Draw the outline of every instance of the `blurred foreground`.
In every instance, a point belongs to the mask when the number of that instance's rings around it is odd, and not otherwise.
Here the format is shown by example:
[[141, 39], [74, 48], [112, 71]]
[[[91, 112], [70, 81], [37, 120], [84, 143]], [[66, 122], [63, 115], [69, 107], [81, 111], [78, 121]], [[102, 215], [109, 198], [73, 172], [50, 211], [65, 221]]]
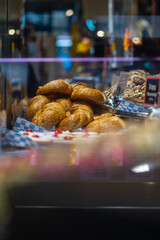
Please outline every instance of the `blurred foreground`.
[[[157, 190], [160, 177], [160, 150], [159, 146], [160, 138], [160, 125], [159, 121], [149, 120], [140, 124], [128, 127], [128, 129], [117, 134], [104, 134], [99, 138], [95, 138], [81, 142], [73, 143], [54, 143], [42, 146], [41, 148], [23, 149], [14, 152], [9, 152], [0, 156], [0, 227], [1, 236], [9, 237], [10, 232], [9, 228], [15, 224], [17, 211], [24, 212], [22, 216], [23, 222], [27, 213], [32, 212], [30, 218], [36, 209], [53, 209], [57, 211], [59, 209], [61, 213], [57, 215], [53, 222], [57, 219], [57, 225], [61, 214], [63, 223], [65, 213], [64, 209], [80, 209], [88, 209], [92, 210], [99, 209], [107, 209], [132, 208], [144, 209], [160, 208], [160, 196]], [[51, 224], [46, 218], [46, 229]], [[67, 227], [69, 223], [64, 223], [66, 227], [70, 233], [70, 231]], [[16, 233], [18, 235], [18, 225]], [[21, 223], [18, 220], [17, 224]]]

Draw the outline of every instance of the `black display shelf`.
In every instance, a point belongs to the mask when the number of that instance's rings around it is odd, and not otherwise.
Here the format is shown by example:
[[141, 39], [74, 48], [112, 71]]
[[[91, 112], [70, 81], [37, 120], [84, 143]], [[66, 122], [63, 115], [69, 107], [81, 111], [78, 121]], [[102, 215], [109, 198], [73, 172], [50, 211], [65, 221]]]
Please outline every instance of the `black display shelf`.
[[10, 229], [9, 239], [62, 239], [69, 238], [73, 239], [77, 238], [92, 239], [96, 237], [100, 239], [113, 239], [121, 237], [128, 239], [129, 236], [140, 237], [147, 237], [151, 235], [159, 236], [160, 218], [160, 182], [115, 182], [77, 181], [56, 181], [54, 182], [34, 182], [18, 186], [9, 190], [9, 195], [11, 202], [13, 212], [13, 216]]

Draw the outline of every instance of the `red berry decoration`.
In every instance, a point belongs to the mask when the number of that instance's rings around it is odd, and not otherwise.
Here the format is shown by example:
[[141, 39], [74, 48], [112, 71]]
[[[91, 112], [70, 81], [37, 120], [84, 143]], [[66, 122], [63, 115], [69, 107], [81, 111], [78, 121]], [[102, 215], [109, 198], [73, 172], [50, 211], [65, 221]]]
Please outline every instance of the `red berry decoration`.
[[40, 138], [40, 136], [38, 135], [34, 135], [31, 137]]
[[27, 132], [31, 132], [31, 133], [35, 132], [31, 129], [29, 128], [25, 131]]
[[58, 137], [58, 133], [56, 131], [52, 136], [52, 137], [56, 137], [57, 138]]
[[64, 140], [71, 140], [74, 139], [70, 136], [66, 136], [65, 135]]
[[58, 128], [56, 128], [55, 131], [55, 133], [62, 134], [62, 130]]
[[24, 133], [22, 134], [24, 135], [28, 135], [30, 134], [26, 132]]
[[89, 133], [87, 129], [84, 129], [80, 132], [84, 133], [83, 137], [88, 137], [89, 135]]
[[86, 129], [81, 130], [82, 133], [88, 134], [88, 130]]

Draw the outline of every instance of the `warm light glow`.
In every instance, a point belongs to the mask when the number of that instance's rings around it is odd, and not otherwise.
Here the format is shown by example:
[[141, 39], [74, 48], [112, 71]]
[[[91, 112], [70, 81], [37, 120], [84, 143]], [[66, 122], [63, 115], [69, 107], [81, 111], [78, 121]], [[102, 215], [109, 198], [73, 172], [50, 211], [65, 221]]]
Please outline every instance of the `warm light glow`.
[[69, 17], [73, 15], [74, 13], [75, 12], [71, 9], [68, 9], [66, 12], [66, 16]]
[[14, 35], [15, 33], [15, 29], [9, 29], [8, 33], [10, 34], [8, 35]]
[[132, 40], [133, 44], [137, 45], [141, 45], [142, 43], [142, 42], [141, 38], [137, 37], [134, 37]]
[[100, 30], [97, 32], [97, 36], [99, 37], [103, 37], [104, 35], [104, 31]]
[[18, 28], [16, 31], [17, 36], [18, 35], [20, 35], [20, 30]]

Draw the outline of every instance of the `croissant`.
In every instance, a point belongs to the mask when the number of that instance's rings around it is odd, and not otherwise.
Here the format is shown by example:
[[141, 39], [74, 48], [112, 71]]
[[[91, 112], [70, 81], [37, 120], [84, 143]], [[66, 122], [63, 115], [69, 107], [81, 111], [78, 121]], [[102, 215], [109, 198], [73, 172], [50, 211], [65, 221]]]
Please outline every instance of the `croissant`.
[[82, 86], [89, 87], [87, 83], [81, 82], [76, 82], [71, 84], [73, 88], [73, 89], [78, 86]]
[[66, 112], [70, 111], [70, 110], [72, 103], [69, 99], [61, 98], [59, 99], [57, 99], [56, 102], [60, 103], [63, 107], [65, 111]]
[[72, 106], [70, 111], [72, 115], [68, 114], [68, 117], [64, 118], [57, 127], [64, 131], [72, 131], [72, 130], [80, 128], [86, 125], [93, 120], [93, 112], [90, 106], [87, 104], [80, 102], [81, 103], [77, 102], [78, 103], [74, 102]]
[[105, 113], [103, 114], [96, 116], [98, 115], [94, 115], [94, 120], [98, 120], [104, 118], [109, 118], [113, 116], [113, 115], [109, 113]]
[[91, 122], [86, 126], [86, 129], [91, 132], [104, 133], [111, 133], [119, 131], [125, 128], [126, 126], [125, 122], [120, 118], [116, 116], [110, 116], [111, 114], [106, 115], [106, 114], [100, 118], [98, 118]]
[[85, 101], [90, 103], [91, 104], [96, 104], [100, 105], [105, 103], [106, 101], [106, 96], [100, 91], [96, 89], [89, 88], [85, 86], [81, 85], [76, 85], [78, 86], [75, 86], [71, 95], [71, 100]]
[[29, 105], [29, 106], [26, 113], [26, 118], [28, 121], [32, 121], [33, 116], [34, 118], [35, 113], [41, 109], [42, 109], [43, 106], [51, 101], [48, 97], [41, 95], [39, 95], [34, 97], [30, 100]]
[[41, 87], [39, 87], [36, 93], [36, 95], [41, 95], [39, 94], [46, 95], [51, 95], [58, 94], [67, 95], [71, 95], [71, 94], [73, 90], [72, 86], [71, 85], [71, 84], [64, 80], [54, 80], [50, 82]]
[[49, 129], [58, 124], [61, 120], [65, 118], [66, 114], [66, 113], [63, 107], [60, 103], [56, 102], [52, 102], [47, 104], [44, 107], [36, 113], [32, 120], [32, 123], [36, 124], [47, 129]]

